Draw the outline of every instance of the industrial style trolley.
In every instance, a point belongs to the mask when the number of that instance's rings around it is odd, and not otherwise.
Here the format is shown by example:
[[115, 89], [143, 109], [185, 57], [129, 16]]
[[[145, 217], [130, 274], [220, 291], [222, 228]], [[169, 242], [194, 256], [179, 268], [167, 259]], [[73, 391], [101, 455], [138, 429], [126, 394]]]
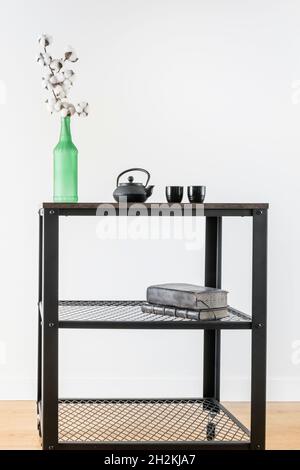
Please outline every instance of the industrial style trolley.
[[[177, 204], [175, 209], [169, 210], [166, 204], [132, 204], [125, 207], [117, 203], [106, 204], [114, 211], [105, 210], [102, 215], [107, 216], [147, 215], [172, 216], [204, 216], [206, 220], [205, 269], [205, 286], [221, 288], [222, 254], [222, 217], [251, 217], [253, 222], [252, 269], [252, 316], [231, 308], [229, 317], [216, 321], [201, 321], [147, 314], [140, 310], [141, 301], [97, 301], [60, 300], [58, 296], [59, 288], [59, 219], [64, 216], [96, 216], [100, 203], [82, 203], [74, 204], [44, 203], [39, 212], [39, 287], [38, 310], [38, 381], [37, 400], [38, 428], [44, 449], [163, 450], [230, 449], [265, 449], [266, 367], [267, 255], [267, 222], [268, 204]], [[203, 397], [156, 399], [97, 399], [60, 398], [58, 390], [58, 341], [60, 328], [139, 329], [153, 329], [204, 330]], [[252, 337], [251, 368], [251, 421], [250, 432], [220, 402], [220, 349], [221, 333], [223, 329], [249, 329]]]

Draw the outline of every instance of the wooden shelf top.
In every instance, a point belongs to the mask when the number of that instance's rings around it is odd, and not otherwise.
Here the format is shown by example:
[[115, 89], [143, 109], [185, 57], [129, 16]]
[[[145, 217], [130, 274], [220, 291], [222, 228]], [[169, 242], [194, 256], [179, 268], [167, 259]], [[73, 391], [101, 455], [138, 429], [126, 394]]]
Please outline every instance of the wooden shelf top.
[[[206, 203], [202, 204], [180, 203], [175, 203], [174, 206], [186, 210], [193, 208], [193, 209], [216, 210], [245, 210], [266, 209], [270, 208], [268, 203]], [[74, 209], [89, 210], [94, 210], [101, 206], [113, 207], [117, 209], [120, 208], [124, 208], [124, 204], [119, 204], [115, 202], [93, 202], [71, 203], [63, 203], [43, 202], [43, 209], [66, 209], [70, 210]], [[147, 203], [128, 203], [127, 206], [129, 209], [132, 205], [136, 208], [140, 207], [147, 209], [156, 208], [160, 206], [165, 207], [172, 207], [173, 205], [166, 202], [151, 202]]]

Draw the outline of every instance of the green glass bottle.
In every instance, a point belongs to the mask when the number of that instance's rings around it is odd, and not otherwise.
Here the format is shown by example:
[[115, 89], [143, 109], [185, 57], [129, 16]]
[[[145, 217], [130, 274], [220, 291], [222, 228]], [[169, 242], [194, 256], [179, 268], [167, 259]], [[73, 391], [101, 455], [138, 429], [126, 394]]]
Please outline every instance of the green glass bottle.
[[70, 126], [70, 116], [61, 119], [61, 126], [60, 139], [54, 150], [54, 202], [59, 202], [74, 203], [78, 201], [78, 151], [72, 140]]

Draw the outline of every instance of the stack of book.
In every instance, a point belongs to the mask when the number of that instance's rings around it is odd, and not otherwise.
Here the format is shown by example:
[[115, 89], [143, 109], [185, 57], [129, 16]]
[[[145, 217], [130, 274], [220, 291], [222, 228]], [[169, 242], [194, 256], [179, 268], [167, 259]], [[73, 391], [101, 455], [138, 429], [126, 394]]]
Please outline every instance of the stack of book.
[[160, 284], [151, 286], [147, 288], [147, 303], [142, 304], [142, 311], [145, 313], [164, 315], [196, 320], [219, 320], [229, 316], [227, 301], [227, 296], [228, 292], [220, 289], [194, 285], [190, 284], [174, 283], [168, 284]]

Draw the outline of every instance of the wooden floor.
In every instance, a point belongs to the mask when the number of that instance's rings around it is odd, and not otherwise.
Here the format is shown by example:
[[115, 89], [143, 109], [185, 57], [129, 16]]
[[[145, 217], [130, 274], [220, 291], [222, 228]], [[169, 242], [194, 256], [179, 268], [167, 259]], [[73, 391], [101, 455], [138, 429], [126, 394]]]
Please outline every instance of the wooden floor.
[[[36, 429], [36, 412], [35, 403], [31, 401], [0, 401], [0, 450], [27, 449], [41, 449], [40, 442]], [[267, 449], [281, 449], [300, 450], [300, 402], [273, 402], [268, 404], [267, 419]], [[247, 426], [249, 426], [249, 404], [233, 402], [225, 404], [228, 409], [232, 412]]]

